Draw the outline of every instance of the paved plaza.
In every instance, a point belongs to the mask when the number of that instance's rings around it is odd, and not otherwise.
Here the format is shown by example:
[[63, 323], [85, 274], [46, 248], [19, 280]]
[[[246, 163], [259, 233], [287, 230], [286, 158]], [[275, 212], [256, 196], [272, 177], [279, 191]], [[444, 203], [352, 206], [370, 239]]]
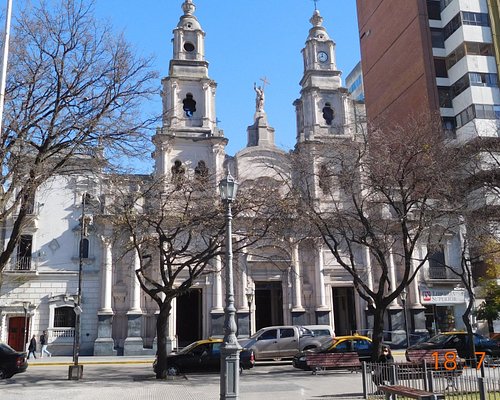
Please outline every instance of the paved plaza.
[[[112, 400], [160, 399], [165, 400], [219, 400], [219, 374], [190, 374], [165, 381], [157, 381], [151, 368], [152, 359], [141, 357], [128, 358], [120, 357], [80, 357], [80, 361], [84, 366], [84, 378], [80, 381], [71, 381], [67, 380], [68, 366], [72, 361], [68, 356], [31, 360], [27, 372], [16, 375], [11, 379], [0, 381], [0, 400], [19, 400], [20, 396], [26, 399], [49, 400], [89, 400], [93, 399]], [[240, 378], [240, 400], [323, 399], [358, 399], [362, 398], [362, 374], [343, 371], [330, 371], [317, 375], [295, 369], [290, 364], [262, 363], [251, 370], [243, 373]]]

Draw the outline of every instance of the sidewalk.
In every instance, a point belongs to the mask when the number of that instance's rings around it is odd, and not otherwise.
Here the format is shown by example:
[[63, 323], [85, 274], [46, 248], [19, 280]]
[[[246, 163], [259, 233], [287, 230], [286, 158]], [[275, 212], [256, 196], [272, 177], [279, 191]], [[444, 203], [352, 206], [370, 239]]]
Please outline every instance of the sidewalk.
[[[79, 356], [78, 363], [83, 365], [100, 364], [148, 364], [152, 365], [155, 357], [149, 356]], [[38, 356], [34, 360], [32, 356], [28, 361], [30, 366], [64, 365], [70, 365], [74, 363], [72, 356], [55, 356], [49, 357], [45, 356], [42, 358]]]
[[[83, 379], [76, 381], [67, 379], [68, 370], [67, 366], [73, 364], [71, 355], [29, 359], [29, 367], [26, 373], [16, 375], [11, 379], [0, 382], [1, 400], [17, 400], [21, 390], [24, 397], [40, 400], [51, 400], [58, 395], [61, 399], [84, 400], [102, 399], [111, 400], [218, 400], [220, 396], [220, 374], [189, 374], [165, 380], [156, 380], [151, 367], [153, 360], [152, 356], [139, 356], [131, 357], [117, 356], [103, 357], [85, 356], [79, 357], [79, 364], [85, 365]], [[345, 400], [360, 399], [362, 390], [362, 374], [345, 371], [327, 372], [313, 375], [308, 371], [296, 370], [289, 364], [259, 362], [255, 367], [243, 373], [239, 378], [240, 400], [319, 400]]]

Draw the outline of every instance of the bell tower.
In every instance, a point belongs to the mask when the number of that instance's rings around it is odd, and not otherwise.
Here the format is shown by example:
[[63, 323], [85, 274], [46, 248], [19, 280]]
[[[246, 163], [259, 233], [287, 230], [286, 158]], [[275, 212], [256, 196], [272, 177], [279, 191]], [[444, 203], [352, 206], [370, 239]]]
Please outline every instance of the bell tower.
[[205, 58], [205, 34], [195, 14], [196, 7], [192, 0], [185, 0], [182, 5], [183, 14], [173, 32], [173, 56], [169, 63], [169, 75], [162, 79], [162, 104], [163, 108], [162, 127], [158, 129], [153, 139], [156, 148], [154, 153], [156, 174], [171, 175], [172, 168], [181, 169], [186, 172], [193, 171], [198, 167], [208, 169], [208, 173], [221, 172], [224, 155], [224, 151], [227, 140], [216, 124], [215, 97], [217, 84], [208, 76], [208, 63]]
[[351, 123], [349, 115], [349, 101], [347, 89], [343, 88], [341, 82], [341, 73], [336, 66], [335, 43], [329, 36], [323, 24], [323, 19], [316, 8], [310, 20], [312, 26], [302, 52], [304, 68], [303, 76], [300, 82], [301, 88], [301, 97], [294, 102], [297, 116], [297, 143], [313, 140], [322, 140], [338, 135], [344, 135], [348, 133], [348, 128]]

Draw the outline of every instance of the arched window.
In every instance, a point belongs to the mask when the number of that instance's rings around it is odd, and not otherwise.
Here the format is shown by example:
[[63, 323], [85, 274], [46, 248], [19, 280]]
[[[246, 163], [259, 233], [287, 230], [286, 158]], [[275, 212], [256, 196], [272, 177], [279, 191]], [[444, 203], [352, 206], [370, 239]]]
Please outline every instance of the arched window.
[[89, 258], [89, 239], [86, 238], [82, 238], [80, 241], [80, 257], [84, 259], [85, 259]]
[[192, 117], [194, 114], [196, 110], [196, 102], [193, 97], [192, 93], [188, 93], [187, 92], [186, 97], [183, 101], [183, 109], [187, 117]]
[[325, 105], [322, 110], [323, 116], [324, 119], [327, 125], [331, 125], [334, 118], [334, 111], [330, 103], [325, 103]]

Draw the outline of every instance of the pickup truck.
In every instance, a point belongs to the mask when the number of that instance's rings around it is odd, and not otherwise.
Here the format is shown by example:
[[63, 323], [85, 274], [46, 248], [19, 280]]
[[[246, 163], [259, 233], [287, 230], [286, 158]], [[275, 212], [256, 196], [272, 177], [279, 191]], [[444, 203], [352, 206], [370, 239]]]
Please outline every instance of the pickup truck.
[[312, 331], [302, 326], [272, 326], [261, 329], [248, 339], [239, 340], [240, 345], [246, 349], [252, 349], [256, 360], [272, 359], [291, 358], [296, 354], [305, 350], [313, 349], [319, 347], [326, 341], [333, 338], [330, 336], [315, 336]]

